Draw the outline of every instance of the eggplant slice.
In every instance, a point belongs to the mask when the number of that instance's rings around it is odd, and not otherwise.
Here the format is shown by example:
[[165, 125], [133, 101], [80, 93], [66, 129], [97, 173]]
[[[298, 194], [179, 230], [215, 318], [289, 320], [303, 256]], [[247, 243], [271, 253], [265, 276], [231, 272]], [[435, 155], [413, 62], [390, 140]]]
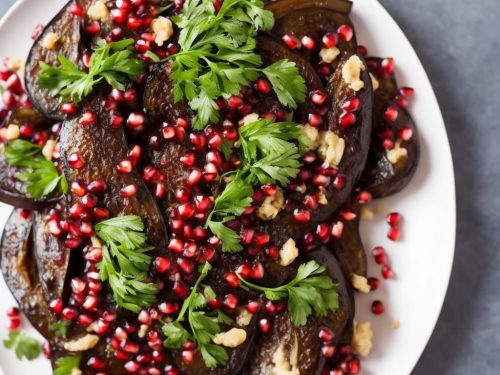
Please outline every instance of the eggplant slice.
[[1, 266], [3, 275], [7, 285], [23, 312], [32, 324], [42, 335], [48, 339], [54, 339], [53, 334], [48, 328], [50, 323], [55, 321], [55, 316], [49, 309], [43, 293], [36, 265], [31, 236], [32, 232], [32, 220], [30, 217], [26, 218], [21, 214], [21, 210], [14, 210], [8, 220], [3, 233], [0, 246], [1, 256]]
[[[75, 2], [72, 0], [55, 16], [36, 40], [30, 52], [26, 63], [25, 86], [31, 102], [35, 108], [48, 118], [60, 121], [65, 117], [61, 111], [62, 100], [60, 97], [52, 95], [47, 89], [38, 86], [37, 82], [39, 74], [41, 73], [40, 62], [44, 62], [50, 65], [56, 66], [60, 66], [58, 56], [63, 55], [72, 62], [78, 65], [82, 70], [83, 66], [81, 60], [83, 49], [81, 26], [82, 18], [71, 14], [71, 5]], [[50, 49], [44, 47], [44, 39], [51, 33], [57, 34], [58, 39], [54, 47]], [[91, 2], [91, 0], [76, 0], [85, 10]]]
[[[393, 73], [385, 73], [381, 66], [382, 58], [369, 58], [367, 62], [370, 73], [378, 80], [380, 87], [375, 91], [374, 124], [371, 147], [368, 162], [361, 181], [361, 186], [376, 198], [381, 198], [396, 194], [406, 187], [415, 174], [420, 158], [420, 145], [416, 126], [408, 111], [399, 104], [406, 99], [398, 96], [397, 83]], [[406, 150], [406, 157], [397, 158], [395, 165], [389, 160], [385, 142], [390, 142], [394, 147]], [[385, 115], [388, 108], [397, 112], [397, 119], [391, 120]]]
[[323, 343], [318, 334], [321, 328], [328, 328], [334, 335], [333, 345], [343, 344], [345, 340], [350, 342], [352, 331], [354, 312], [354, 302], [352, 293], [344, 277], [338, 262], [328, 249], [323, 248], [319, 250], [308, 253], [308, 257], [325, 266], [330, 277], [338, 283], [339, 305], [338, 309], [324, 317], [310, 316], [305, 326], [295, 327], [286, 312], [276, 316], [270, 333], [261, 337], [250, 362], [249, 375], [268, 375], [290, 371], [304, 375], [311, 375], [320, 374], [326, 364], [326, 358], [320, 353]]
[[347, 0], [266, 0], [267, 5], [266, 8], [274, 13], [276, 19], [278, 19], [292, 11], [305, 9], [306, 8], [317, 8], [328, 9], [342, 14], [346, 16], [350, 14], [352, 7], [352, 2]]

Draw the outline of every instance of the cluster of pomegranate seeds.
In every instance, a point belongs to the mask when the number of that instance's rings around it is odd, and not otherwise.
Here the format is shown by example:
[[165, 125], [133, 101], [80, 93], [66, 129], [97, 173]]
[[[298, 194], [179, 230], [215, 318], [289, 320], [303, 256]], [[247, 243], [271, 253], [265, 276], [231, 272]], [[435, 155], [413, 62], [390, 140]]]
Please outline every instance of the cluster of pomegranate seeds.
[[[10, 111], [20, 107], [31, 108], [32, 106], [28, 99], [22, 83], [22, 78], [17, 71], [12, 70], [9, 63], [9, 58], [5, 58], [2, 63], [2, 67], [0, 67], [0, 84], [4, 91], [0, 94], [0, 123], [4, 121]], [[0, 138], [5, 138], [5, 133], [6, 129], [5, 127], [1, 129]], [[31, 131], [33, 133], [34, 129], [27, 129], [23, 130], [26, 132]]]
[[390, 228], [387, 235], [389, 239], [393, 241], [397, 241], [399, 240], [401, 236], [401, 232], [400, 227], [402, 218], [401, 214], [394, 212], [395, 213], [390, 213], [387, 217], [387, 223], [389, 224]]
[[[338, 347], [331, 349], [326, 349], [327, 358], [334, 357], [333, 365], [327, 364], [321, 373], [321, 375], [340, 375], [353, 374], [351, 375], [359, 374], [360, 370], [360, 363], [359, 359], [352, 351], [351, 347], [347, 345], [342, 345]], [[323, 347], [322, 353], [325, 354], [325, 347]]]
[[12, 307], [7, 310], [7, 316], [9, 320], [8, 328], [11, 332], [12, 331], [19, 329], [21, 326], [21, 317], [20, 310], [16, 307]]

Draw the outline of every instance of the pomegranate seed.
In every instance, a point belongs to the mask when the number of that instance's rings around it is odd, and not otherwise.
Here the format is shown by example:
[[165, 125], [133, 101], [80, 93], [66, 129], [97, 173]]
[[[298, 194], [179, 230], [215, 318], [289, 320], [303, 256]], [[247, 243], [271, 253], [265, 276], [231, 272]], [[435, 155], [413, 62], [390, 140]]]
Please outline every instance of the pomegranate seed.
[[401, 235], [401, 233], [399, 228], [391, 227], [393, 228], [390, 228], [387, 235], [389, 239], [393, 241], [397, 241], [400, 239]]
[[414, 93], [414, 89], [409, 87], [403, 87], [400, 89], [400, 93], [403, 97], [408, 98], [413, 97]]
[[19, 329], [21, 325], [21, 320], [18, 318], [11, 318], [9, 321], [8, 328], [11, 332], [12, 331]]
[[49, 307], [51, 310], [53, 312], [57, 314], [61, 312], [63, 308], [63, 303], [61, 299], [57, 299], [50, 301], [49, 306]]
[[256, 263], [252, 269], [250, 277], [255, 280], [259, 280], [263, 278], [264, 277], [264, 273], [265, 271], [263, 266], [262, 263], [258, 262], [259, 263]]
[[90, 183], [87, 188], [88, 188], [89, 192], [94, 193], [98, 193], [103, 191], [107, 189], [107, 186], [105, 181], [103, 180], [95, 180]]
[[31, 36], [33, 40], [39, 39], [38, 38], [41, 34], [45, 28], [45, 26], [41, 24], [38, 24], [35, 28]]
[[142, 113], [132, 112], [129, 116], [127, 120], [127, 125], [132, 128], [137, 128], [142, 126], [145, 124], [145, 120], [144, 115], [140, 114]]
[[16, 307], [12, 307], [7, 310], [7, 316], [10, 318], [16, 318], [20, 316], [20, 312], [18, 308]]
[[202, 176], [202, 172], [198, 169], [193, 169], [189, 175], [186, 182], [187, 182], [188, 185], [192, 186], [198, 184], [200, 181]]
[[173, 237], [170, 241], [168, 247], [168, 249], [178, 254], [181, 254], [184, 247], [184, 242], [178, 238], [177, 237]]
[[124, 366], [125, 370], [130, 373], [134, 373], [138, 372], [138, 371], [140, 367], [136, 362], [132, 361], [128, 361]]
[[409, 127], [403, 127], [400, 131], [399, 135], [402, 140], [406, 142], [412, 140], [413, 136], [413, 130]]
[[121, 127], [123, 123], [123, 119], [122, 115], [118, 112], [117, 111], [113, 111], [112, 114], [110, 126], [113, 128], [117, 129]]
[[287, 34], [282, 37], [283, 42], [290, 48], [292, 49], [296, 49], [301, 48], [301, 42], [298, 38], [291, 34]]
[[240, 286], [240, 282], [236, 274], [232, 272], [230, 272], [225, 275], [225, 279], [227, 283], [228, 284], [232, 287], [236, 288]]
[[193, 262], [183, 257], [177, 259], [177, 263], [178, 265], [184, 273], [188, 274], [192, 274], [195, 266]]
[[195, 212], [195, 208], [193, 204], [189, 203], [185, 203], [180, 205], [179, 206], [177, 209], [181, 217], [187, 219], [191, 218], [194, 214]]
[[331, 178], [322, 174], [315, 174], [312, 181], [314, 185], [319, 186], [325, 186], [325, 187], [329, 185], [331, 181]]
[[405, 108], [408, 107], [409, 103], [408, 99], [405, 98], [400, 96], [397, 96], [395, 99], [396, 104], [401, 108]]
[[163, 314], [167, 315], [171, 315], [176, 314], [179, 310], [180, 308], [178, 303], [174, 302], [162, 302], [158, 307], [158, 308]]
[[339, 27], [337, 31], [339, 35], [340, 38], [347, 42], [350, 42], [352, 39], [354, 35], [353, 29], [348, 25], [343, 25]]
[[384, 279], [389, 279], [393, 278], [394, 274], [394, 273], [391, 268], [387, 265], [384, 265], [381, 270], [381, 273]]
[[394, 70], [394, 60], [391, 58], [385, 58], [387, 59], [383, 59], [381, 63], [381, 69], [382, 73], [387, 74], [392, 74]]
[[379, 281], [378, 279], [374, 277], [370, 277], [369, 279], [368, 277], [368, 283], [370, 286], [370, 290], [373, 291], [378, 289], [379, 285]]
[[395, 121], [398, 117], [398, 111], [396, 108], [389, 106], [386, 111], [385, 114], [385, 118], [389, 121]]
[[171, 265], [171, 263], [169, 259], [164, 257], [157, 257], [155, 260], [154, 264], [157, 271], [162, 273], [168, 271]]
[[245, 307], [248, 312], [252, 314], [256, 314], [260, 309], [260, 303], [257, 301], [249, 301]]
[[347, 209], [342, 211], [341, 210], [341, 215], [343, 219], [347, 221], [351, 221], [355, 219], [356, 219], [357, 216], [354, 210]]
[[99, 300], [97, 297], [90, 295], [86, 297], [84, 302], [82, 306], [85, 310], [90, 311], [94, 311], [97, 306], [99, 302]]
[[331, 345], [324, 345], [321, 350], [322, 355], [327, 358], [332, 358], [335, 353], [335, 346]]
[[162, 128], [162, 132], [163, 138], [167, 140], [171, 140], [175, 139], [176, 135], [175, 128], [174, 128], [170, 126], [166, 126]]
[[255, 234], [253, 243], [254, 242], [257, 246], [263, 246], [269, 243], [270, 241], [270, 237], [268, 233], [261, 233], [263, 232]]
[[310, 96], [313, 103], [317, 105], [323, 105], [327, 98], [327, 94], [321, 90], [315, 90], [310, 93]]
[[271, 84], [265, 79], [262, 78], [257, 81], [256, 87], [258, 91], [264, 94], [268, 94], [272, 89]]
[[85, 126], [90, 126], [95, 121], [96, 117], [96, 116], [93, 112], [89, 111], [85, 111], [81, 116], [79, 120], [80, 125]]
[[355, 112], [359, 110], [360, 105], [360, 101], [358, 98], [354, 97], [346, 100], [342, 103], [342, 108], [347, 111], [351, 112]]
[[339, 121], [339, 123], [342, 128], [346, 128], [355, 124], [357, 119], [356, 120], [356, 115], [352, 114], [354, 113], [344, 111], [340, 116]]
[[243, 104], [243, 101], [241, 97], [237, 96], [233, 96], [228, 100], [228, 104], [231, 108], [235, 109], [239, 107]]
[[85, 28], [87, 34], [92, 35], [90, 36], [95, 36], [99, 34], [100, 34], [101, 30], [100, 24], [98, 22], [94, 22], [90, 24]]
[[80, 154], [81, 153], [74, 153], [68, 156], [68, 162], [73, 169], [79, 169], [83, 168], [85, 164]]
[[62, 231], [57, 221], [56, 220], [52, 220], [48, 222], [49, 230], [49, 231], [52, 236], [57, 237], [62, 233]]
[[193, 361], [194, 357], [194, 352], [191, 350], [185, 350], [183, 351], [182, 352], [182, 361], [187, 364], [191, 363]]
[[341, 238], [342, 236], [344, 225], [344, 224], [342, 221], [338, 221], [332, 225], [331, 234], [336, 238]]
[[302, 222], [302, 223], [311, 221], [310, 220], [310, 212], [306, 210], [296, 209], [295, 209], [293, 213], [294, 219], [297, 222]]
[[90, 209], [95, 207], [97, 202], [97, 198], [93, 195], [91, 194], [87, 194], [83, 196], [81, 200], [82, 204], [87, 208], [91, 208]]
[[400, 222], [401, 220], [401, 216], [399, 213], [393, 212], [388, 215], [386, 219], [388, 224], [392, 227], [396, 227]]
[[349, 362], [349, 373], [354, 375], [359, 373], [360, 369], [360, 363], [358, 358], [352, 358]]
[[252, 271], [249, 265], [247, 264], [241, 264], [236, 270], [236, 271], [239, 275], [245, 279], [249, 278]]
[[378, 315], [382, 314], [384, 311], [384, 307], [381, 301], [377, 300], [372, 303], [371, 309], [373, 313], [373, 314]]
[[141, 147], [137, 145], [135, 145], [128, 153], [127, 155], [129, 159], [136, 160], [137, 160], [140, 158], [141, 154]]
[[104, 220], [110, 217], [110, 211], [105, 208], [103, 208], [95, 207], [93, 213], [96, 219], [100, 220]]
[[76, 107], [74, 103], [64, 103], [61, 108], [64, 114], [71, 115], [75, 113], [76, 111]]
[[223, 304], [226, 308], [231, 309], [231, 310], [236, 308], [238, 304], [238, 298], [233, 294], [227, 294], [224, 299]]
[[315, 113], [311, 113], [310, 115], [309, 113], [308, 120], [309, 124], [314, 127], [318, 127], [322, 125], [323, 124], [323, 120], [321, 116], [319, 114]]
[[338, 42], [338, 39], [336, 35], [331, 33], [328, 33], [324, 35], [322, 39], [323, 44], [328, 48], [330, 48], [336, 46]]
[[259, 328], [259, 329], [263, 334], [267, 334], [270, 332], [271, 326], [269, 319], [265, 318], [261, 319], [260, 319], [258, 324]]
[[359, 45], [358, 48], [359, 54], [364, 57], [366, 57], [368, 55], [368, 51], [366, 47], [361, 45]]
[[48, 342], [44, 342], [42, 346], [43, 352], [43, 354], [46, 359], [50, 359], [51, 357], [52, 352], [51, 351], [50, 344]]
[[74, 320], [78, 314], [76, 310], [72, 308], [67, 307], [62, 310], [62, 315], [64, 319], [69, 320]]
[[186, 284], [181, 281], [176, 281], [174, 284], [172, 289], [175, 294], [179, 297], [183, 299], [185, 299], [189, 296], [190, 292], [190, 290]]
[[132, 163], [128, 160], [124, 160], [120, 162], [117, 167], [118, 172], [122, 174], [127, 174], [132, 172]]
[[310, 51], [312, 51], [315, 47], [316, 43], [314, 39], [312, 37], [308, 36], [304, 36], [301, 40], [302, 46], [306, 49]]
[[366, 191], [361, 191], [358, 195], [357, 199], [358, 203], [363, 205], [369, 203], [372, 199], [372, 194]]
[[331, 342], [334, 338], [335, 337], [333, 333], [330, 329], [325, 328], [321, 328], [319, 332], [319, 338], [324, 342]]
[[134, 184], [130, 184], [121, 189], [120, 192], [122, 197], [127, 198], [134, 196], [137, 192], [137, 186]]
[[75, 195], [79, 197], [82, 197], [86, 192], [85, 186], [82, 184], [76, 181], [71, 184], [71, 192]]

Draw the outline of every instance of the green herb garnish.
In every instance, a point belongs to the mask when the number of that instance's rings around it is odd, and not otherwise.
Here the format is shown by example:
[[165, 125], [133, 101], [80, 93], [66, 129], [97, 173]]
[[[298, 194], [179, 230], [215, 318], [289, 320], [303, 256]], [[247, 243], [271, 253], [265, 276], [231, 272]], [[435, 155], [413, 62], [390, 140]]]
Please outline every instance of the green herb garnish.
[[251, 205], [254, 185], [278, 183], [282, 186], [286, 186], [292, 178], [296, 177], [301, 166], [299, 145], [305, 145], [306, 141], [301, 135], [299, 124], [289, 122], [273, 123], [273, 119], [266, 119], [247, 124], [239, 129], [240, 140], [244, 157], [242, 168], [230, 176], [231, 180], [214, 202], [214, 207], [206, 222], [205, 227], [222, 240], [222, 252], [238, 252], [243, 250], [238, 233], [224, 225], [243, 213], [245, 209]]
[[27, 191], [30, 196], [37, 199], [47, 196], [56, 191], [66, 194], [68, 190], [68, 184], [64, 175], [60, 175], [53, 162], [46, 159], [41, 153], [42, 147], [25, 140], [18, 140], [10, 141], [5, 148], [4, 153], [6, 160], [10, 165], [22, 168], [31, 169], [31, 171], [22, 172], [17, 177], [20, 181], [27, 182]]
[[95, 86], [103, 81], [105, 81], [114, 88], [121, 90], [125, 90], [127, 86], [134, 80], [146, 72], [146, 66], [143, 61], [135, 57], [133, 50], [134, 39], [128, 39], [120, 41], [108, 44], [104, 40], [100, 40], [97, 47], [91, 57], [89, 71], [82, 71], [72, 62], [62, 55], [58, 57], [61, 67], [55, 67], [40, 61], [41, 72], [37, 80], [38, 85], [49, 90], [54, 95], [60, 95], [65, 99], [69, 99], [78, 104], [82, 99], [90, 94]]
[[54, 332], [55, 336], [60, 337], [66, 337], [68, 328], [70, 324], [70, 322], [66, 320], [60, 320], [49, 325], [49, 329]]
[[144, 232], [144, 224], [139, 216], [129, 215], [114, 218], [95, 224], [96, 235], [107, 244], [103, 248], [103, 259], [98, 265], [101, 279], [109, 283], [115, 300], [119, 306], [137, 313], [143, 308], [148, 307], [154, 302], [158, 289], [157, 284], [144, 283], [152, 258], [146, 253], [154, 249], [146, 244], [147, 238]]
[[[203, 293], [199, 292], [200, 284], [207, 275], [211, 267], [207, 261], [204, 265], [197, 281], [193, 287], [189, 296], [184, 302], [176, 320], [172, 322], [165, 323], [162, 328], [166, 338], [164, 342], [165, 347], [171, 349], [178, 349], [188, 340], [195, 341], [205, 363], [208, 368], [212, 369], [227, 362], [229, 358], [227, 351], [222, 347], [212, 343], [212, 341], [216, 334], [221, 333], [221, 324], [229, 324], [233, 321], [219, 309], [211, 315], [203, 310], [207, 304], [207, 298], [212, 299], [216, 298], [214, 291], [209, 287], [204, 287]], [[191, 333], [183, 327], [181, 324], [185, 317], [187, 313], [187, 322], [190, 328]]]
[[263, 69], [261, 57], [255, 53], [257, 31], [271, 30], [274, 25], [273, 13], [264, 9], [264, 2], [260, 0], [225, 0], [217, 13], [212, 0], [187, 0], [184, 5], [183, 12], [172, 19], [181, 30], [179, 37], [180, 52], [167, 58], [171, 63], [171, 78], [174, 84], [174, 98], [176, 102], [187, 98], [190, 106], [196, 113], [193, 123], [193, 129], [202, 129], [210, 122], [217, 123], [220, 117], [216, 99], [233, 95], [238, 95], [243, 88], [263, 75], [268, 78], [282, 104], [295, 109], [298, 103], [305, 100], [307, 90], [304, 79], [300, 76], [296, 64], [285, 59]]
[[71, 375], [73, 371], [74, 370], [79, 368], [80, 363], [82, 356], [83, 355], [77, 355], [73, 356], [69, 356], [63, 357], [57, 360], [56, 363], [54, 371], [54, 375]]
[[252, 290], [263, 292], [268, 299], [272, 301], [284, 299], [288, 299], [288, 311], [292, 321], [295, 326], [302, 326], [306, 324], [308, 318], [313, 312], [318, 316], [326, 316], [329, 311], [335, 311], [339, 305], [337, 287], [330, 277], [325, 274], [326, 269], [314, 261], [310, 261], [300, 265], [296, 276], [290, 283], [274, 288], [268, 288], [253, 284], [247, 281], [238, 274], [237, 275], [240, 280], [245, 287]]
[[39, 342], [22, 331], [17, 330], [9, 332], [8, 339], [3, 339], [4, 346], [8, 349], [14, 349], [16, 357], [19, 359], [25, 358], [29, 360], [32, 360], [36, 358], [40, 355], [42, 350]]

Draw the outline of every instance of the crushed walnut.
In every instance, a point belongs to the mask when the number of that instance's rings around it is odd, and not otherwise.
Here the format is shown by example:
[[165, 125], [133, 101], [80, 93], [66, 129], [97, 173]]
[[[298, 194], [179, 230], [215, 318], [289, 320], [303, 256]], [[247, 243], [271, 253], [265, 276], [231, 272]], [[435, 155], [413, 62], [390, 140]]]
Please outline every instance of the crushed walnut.
[[257, 211], [257, 215], [260, 219], [265, 220], [272, 220], [276, 218], [276, 217], [282, 209], [284, 205], [284, 196], [282, 190], [279, 188], [277, 188], [276, 192], [272, 195], [265, 198], [262, 204]]
[[351, 273], [351, 283], [354, 288], [360, 292], [365, 293], [369, 293], [371, 289], [370, 284], [369, 286], [368, 281], [364, 276], [358, 275], [353, 273], [352, 275]]
[[86, 335], [77, 339], [70, 341], [64, 343], [64, 349], [68, 351], [75, 352], [80, 352], [85, 351], [91, 349], [96, 346], [99, 340], [99, 336], [91, 334], [86, 334]]
[[371, 323], [368, 321], [364, 323], [356, 323], [355, 321], [355, 326], [353, 335], [352, 344], [353, 351], [360, 355], [364, 357], [368, 356], [371, 350], [373, 345], [372, 341], [373, 333], [371, 326]]
[[168, 41], [173, 34], [173, 25], [171, 20], [167, 18], [160, 16], [153, 20], [152, 25], [152, 29], [154, 33], [155, 42], [159, 47], [163, 46], [164, 42]]
[[219, 333], [213, 338], [213, 342], [218, 345], [221, 345], [226, 347], [233, 348], [237, 347], [243, 343], [247, 339], [247, 334], [245, 330], [240, 328], [233, 328], [228, 331]]
[[50, 32], [48, 33], [47, 33], [42, 41], [41, 46], [46, 49], [52, 50], [55, 49], [56, 45], [59, 40], [59, 36], [56, 33]]
[[394, 148], [386, 151], [386, 156], [389, 161], [394, 165], [398, 163], [401, 160], [407, 158], [408, 154], [407, 149], [401, 147], [401, 141], [397, 141], [395, 144]]
[[330, 130], [325, 132], [321, 132], [319, 136], [319, 142], [318, 153], [322, 160], [327, 164], [331, 166], [338, 166], [342, 159], [345, 149], [345, 141]]
[[99, 0], [93, 3], [89, 8], [87, 12], [87, 14], [89, 18], [95, 21], [105, 21], [109, 18], [110, 14], [108, 9], [106, 5], [103, 1]]
[[361, 79], [361, 72], [366, 69], [361, 59], [357, 55], [353, 55], [347, 60], [342, 69], [342, 76], [344, 81], [355, 91], [359, 91], [364, 87], [364, 83]]
[[330, 63], [334, 62], [340, 53], [340, 50], [336, 47], [332, 47], [328, 48], [322, 48], [319, 54], [321, 58], [322, 62], [329, 63]]
[[279, 252], [280, 258], [280, 265], [283, 266], [287, 266], [291, 264], [297, 258], [299, 254], [298, 249], [296, 246], [296, 241], [291, 238], [287, 240], [287, 241], [282, 247]]

